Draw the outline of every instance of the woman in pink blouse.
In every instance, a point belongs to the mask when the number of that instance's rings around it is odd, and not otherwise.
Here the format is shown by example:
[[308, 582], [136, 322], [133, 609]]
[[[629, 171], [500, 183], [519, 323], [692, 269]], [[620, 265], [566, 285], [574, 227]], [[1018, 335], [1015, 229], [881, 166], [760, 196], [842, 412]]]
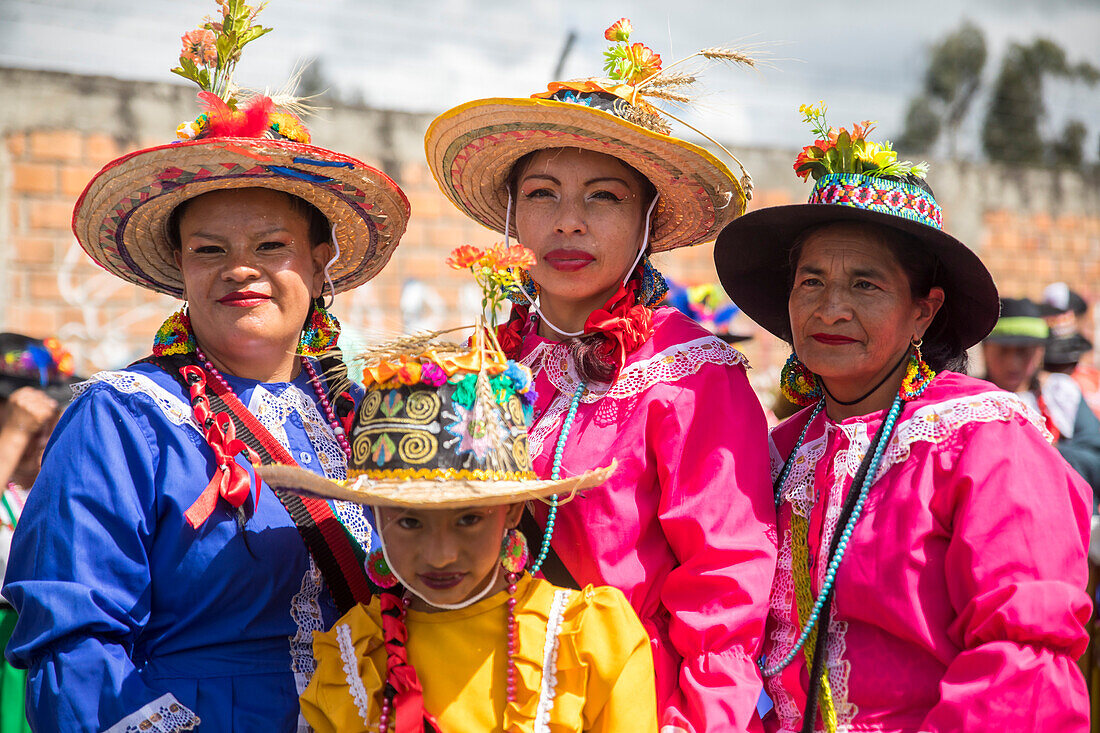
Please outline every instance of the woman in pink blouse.
[[744, 209], [746, 179], [739, 180], [706, 150], [648, 127], [651, 107], [633, 92], [639, 79], [620, 75], [617, 79], [558, 83], [530, 99], [480, 99], [444, 113], [429, 127], [426, 144], [429, 162], [443, 191], [467, 214], [489, 227], [515, 237], [537, 255], [527, 287], [499, 335], [504, 351], [532, 368], [538, 394], [528, 448], [540, 477], [568, 476], [617, 461], [617, 471], [601, 489], [537, 508], [526, 529], [536, 555], [541, 537], [553, 537], [536, 562], [558, 585], [608, 584], [623, 590], [651, 637], [656, 673], [658, 710], [663, 733], [760, 730], [754, 709], [762, 686], [757, 663], [775, 560], [774, 512], [769, 485], [765, 418], [746, 377], [744, 356], [672, 308], [655, 308], [666, 287], [646, 255], [707, 241]]
[[1075, 661], [1087, 644], [1086, 546], [1091, 502], [1087, 487], [1051, 446], [1041, 419], [1010, 394], [965, 375], [965, 349], [981, 340], [997, 321], [998, 297], [987, 269], [962, 243], [942, 231], [940, 210], [922, 178], [923, 168], [893, 161], [854, 134], [832, 135], [821, 120], [818, 146], [842, 148], [832, 159], [809, 147], [795, 168], [817, 179], [808, 204], [759, 210], [728, 226], [719, 238], [714, 258], [724, 287], [747, 314], [795, 348], [782, 377], [785, 393], [808, 407], [771, 431], [771, 457], [778, 511], [779, 555], [764, 646], [766, 686], [775, 708], [765, 722], [768, 731], [1087, 732], [1088, 692]]

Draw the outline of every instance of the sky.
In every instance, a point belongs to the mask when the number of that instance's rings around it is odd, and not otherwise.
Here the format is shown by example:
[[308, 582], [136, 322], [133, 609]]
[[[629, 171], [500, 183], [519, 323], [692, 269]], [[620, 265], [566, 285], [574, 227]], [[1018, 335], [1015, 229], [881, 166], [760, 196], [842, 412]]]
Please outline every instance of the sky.
[[[711, 0], [600, 2], [596, 0], [387, 0], [272, 0], [259, 19], [276, 31], [250, 44], [238, 68], [237, 81], [252, 88], [280, 87], [296, 66], [315, 57], [334, 91], [372, 106], [433, 113], [472, 99], [494, 96], [525, 96], [543, 89], [552, 76], [570, 31], [577, 39], [565, 61], [563, 79], [600, 74], [605, 26], [625, 15], [636, 28], [632, 40], [649, 44], [668, 63], [703, 47], [729, 45], [748, 47], [761, 61], [755, 70], [711, 66], [704, 74], [704, 90], [689, 119], [719, 140], [738, 145], [793, 148], [811, 142], [797, 109], [800, 104], [824, 99], [830, 106], [829, 122], [837, 126], [864, 119], [877, 120], [883, 138], [899, 136], [907, 102], [919, 87], [929, 46], [968, 17], [984, 31], [990, 53], [984, 77], [991, 84], [1006, 46], [1044, 36], [1064, 46], [1071, 62], [1087, 61], [1100, 68], [1100, 0], [923, 0], [919, 3], [860, 0], [842, 2]], [[216, 9], [212, 0], [0, 0], [0, 66], [47, 69], [142, 80], [181, 81], [167, 70], [177, 62], [180, 36]], [[1100, 85], [1048, 83], [1046, 134], [1058, 130], [1070, 116], [1084, 120], [1090, 129], [1085, 153], [1095, 160], [1100, 136]], [[978, 132], [987, 99], [981, 95], [961, 131], [961, 157], [978, 156]]]

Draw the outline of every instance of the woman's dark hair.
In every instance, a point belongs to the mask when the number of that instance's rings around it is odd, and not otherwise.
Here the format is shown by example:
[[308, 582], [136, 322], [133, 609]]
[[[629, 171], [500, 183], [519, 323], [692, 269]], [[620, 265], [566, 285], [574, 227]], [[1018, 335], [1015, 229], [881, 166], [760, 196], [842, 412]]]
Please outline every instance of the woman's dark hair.
[[[579, 375], [586, 382], [597, 381], [606, 383], [614, 377], [617, 366], [606, 361], [601, 355], [601, 348], [608, 338], [599, 332], [577, 337], [569, 338], [567, 342]], [[520, 177], [540, 150], [535, 150], [521, 157], [513, 165], [506, 182], [507, 189], [511, 191], [513, 201], [518, 200], [518, 186]], [[641, 187], [641, 198], [648, 205], [657, 196], [657, 190], [650, 180], [638, 170], [624, 161], [617, 159], [634, 177]], [[642, 263], [638, 262], [632, 277], [640, 270]], [[646, 255], [650, 254], [652, 248], [647, 244]], [[510, 220], [515, 221], [514, 215]]]
[[[908, 278], [911, 296], [915, 299], [926, 298], [933, 287], [943, 287], [942, 270], [939, 260], [912, 235], [890, 227], [867, 223], [861, 226], [872, 227], [880, 236]], [[924, 361], [935, 371], [952, 371], [966, 374], [968, 366], [967, 351], [947, 328], [948, 312], [952, 305], [945, 301], [923, 337], [921, 351]], [[792, 279], [804, 244], [813, 233], [834, 224], [830, 223], [812, 227], [800, 233], [790, 251], [789, 265]], [[921, 178], [912, 183], [931, 191]], [[793, 285], [793, 281], [788, 283], [788, 292]]]
[[[308, 232], [311, 247], [330, 240], [330, 224], [327, 218], [315, 205], [295, 195], [275, 189], [263, 189], [275, 191], [286, 196], [290, 203], [291, 210], [303, 216], [308, 221]], [[166, 223], [166, 234], [173, 251], [179, 251], [182, 245], [180, 227], [182, 217], [191, 203], [206, 194], [202, 194], [179, 203], [172, 211]]]

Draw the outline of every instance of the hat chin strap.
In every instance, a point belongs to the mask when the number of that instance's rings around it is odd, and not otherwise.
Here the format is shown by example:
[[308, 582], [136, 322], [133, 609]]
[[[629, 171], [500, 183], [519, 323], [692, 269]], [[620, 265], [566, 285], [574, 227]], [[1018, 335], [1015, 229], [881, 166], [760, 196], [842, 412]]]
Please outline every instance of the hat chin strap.
[[[484, 588], [467, 600], [453, 604], [446, 604], [434, 602], [415, 590], [398, 572], [388, 554], [381, 530], [379, 529], [378, 536], [384, 558], [391, 572], [408, 592], [434, 608], [445, 610], [459, 610], [475, 604], [487, 596], [496, 584], [502, 565], [498, 562], [494, 563], [494, 570], [491, 578]], [[503, 543], [507, 531], [507, 527], [501, 541]], [[372, 508], [377, 518], [377, 508]]]
[[[644, 254], [648, 246], [651, 217], [659, 198], [660, 194], [656, 193], [646, 213], [643, 241], [634, 261], [627, 270], [622, 281], [622, 286], [625, 286], [634, 270]], [[558, 327], [545, 316], [538, 303], [538, 299], [532, 300], [522, 287], [519, 291], [544, 323], [555, 332], [566, 337], [575, 337], [584, 335], [584, 330], [573, 332], [566, 331]], [[508, 203], [506, 211], [506, 218], [504, 231], [505, 239], [504, 246], [506, 250], [509, 245], [510, 217], [513, 202], [510, 186], [508, 192]]]
[[324, 279], [329, 286], [330, 294], [330, 302], [324, 307], [331, 308], [335, 299], [335, 290], [333, 281], [330, 273], [330, 269], [335, 262], [339, 259], [341, 252], [339, 244], [336, 235], [336, 225], [332, 223], [330, 239], [334, 249], [334, 254], [324, 267]]

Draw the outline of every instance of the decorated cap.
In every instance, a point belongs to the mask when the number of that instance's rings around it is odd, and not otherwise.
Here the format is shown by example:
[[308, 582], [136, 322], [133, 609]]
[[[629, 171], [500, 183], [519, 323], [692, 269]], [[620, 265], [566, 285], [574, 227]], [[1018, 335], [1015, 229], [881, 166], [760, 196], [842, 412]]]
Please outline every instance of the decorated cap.
[[1052, 312], [1047, 308], [1026, 298], [1001, 298], [1000, 302], [1001, 308], [999, 317], [995, 326], [984, 340], [990, 342], [1013, 346], [1043, 346], [1047, 343], [1051, 330], [1046, 318]]
[[19, 388], [30, 387], [42, 390], [62, 405], [67, 404], [72, 398], [71, 384], [75, 383], [73, 357], [56, 338], [38, 339], [16, 333], [0, 333], [0, 397], [6, 398]]
[[[369, 350], [356, 358], [364, 364], [363, 383], [367, 393], [359, 405], [349, 435], [353, 458], [348, 480], [333, 481], [297, 467], [265, 466], [259, 470], [263, 480], [279, 488], [330, 499], [341, 499], [369, 505], [442, 508], [505, 504], [574, 492], [603, 483], [611, 475], [614, 465], [559, 480], [540, 480], [533, 471], [527, 445], [527, 427], [536, 395], [530, 369], [505, 357], [492, 329], [479, 320], [467, 345], [441, 341], [438, 334], [407, 338]], [[533, 254], [518, 244], [507, 249], [500, 244], [486, 251], [470, 246], [456, 248], [448, 262], [453, 268], [470, 270], [483, 288], [486, 308], [494, 314], [508, 291], [518, 288], [514, 271], [534, 264]]]
[[803, 233], [814, 227], [841, 222], [860, 222], [881, 225], [907, 235], [938, 260], [936, 285], [943, 287], [946, 301], [927, 331], [926, 338], [943, 340], [964, 349], [980, 342], [998, 321], [998, 294], [990, 274], [976, 254], [942, 229], [942, 211], [925, 181], [928, 165], [899, 161], [889, 142], [875, 143], [867, 137], [875, 127], [871, 121], [853, 125], [852, 131], [830, 128], [825, 121], [826, 106], [822, 103], [800, 109], [818, 139], [799, 154], [793, 168], [804, 181], [812, 176], [814, 181], [807, 204], [770, 207], [751, 212], [728, 225], [717, 239], [714, 254], [717, 272], [724, 289], [745, 313], [774, 335], [789, 341], [791, 337], [787, 302], [792, 280], [791, 251]]
[[669, 281], [668, 291], [663, 304], [674, 308], [696, 321], [727, 343], [735, 343], [751, 339], [751, 334], [739, 334], [731, 332], [731, 324], [741, 309], [727, 301], [724, 293], [718, 285], [711, 283], [689, 286], [685, 286]]
[[[443, 193], [468, 216], [493, 230], [504, 234], [508, 204], [507, 182], [515, 163], [526, 154], [543, 149], [573, 147], [610, 155], [635, 168], [651, 182], [659, 194], [650, 241], [653, 252], [712, 241], [725, 224], [743, 213], [752, 180], [733, 154], [714, 141], [742, 170], [739, 180], [724, 163], [702, 147], [671, 136], [667, 119], [683, 121], [654, 104], [658, 99], [687, 104], [697, 76], [685, 62], [723, 61], [752, 66], [752, 58], [733, 49], [708, 48], [663, 68], [661, 57], [641, 43], [628, 43], [633, 29], [625, 17], [604, 31], [612, 45], [605, 55], [607, 77], [551, 83], [546, 90], [526, 98], [494, 98], [471, 101], [441, 114], [429, 126], [425, 140], [427, 161]], [[514, 222], [507, 235], [516, 236]]]
[[180, 65], [171, 71], [198, 84], [200, 115], [179, 125], [175, 142], [132, 152], [107, 164], [90, 182], [75, 206], [72, 228], [82, 247], [99, 265], [119, 277], [157, 292], [182, 298], [182, 276], [176, 264], [167, 228], [172, 211], [182, 202], [211, 191], [256, 187], [283, 191], [309, 202], [324, 214], [333, 230], [339, 255], [329, 270], [337, 293], [359, 286], [377, 274], [389, 259], [404, 232], [409, 216], [409, 204], [403, 192], [386, 174], [354, 158], [312, 145], [310, 134], [298, 115], [304, 108], [299, 100], [284, 94], [269, 96], [241, 90], [231, 77], [244, 45], [272, 30], [253, 23], [265, 3], [253, 8], [241, 0], [220, 0], [220, 18], [207, 18], [199, 28], [184, 34]]

